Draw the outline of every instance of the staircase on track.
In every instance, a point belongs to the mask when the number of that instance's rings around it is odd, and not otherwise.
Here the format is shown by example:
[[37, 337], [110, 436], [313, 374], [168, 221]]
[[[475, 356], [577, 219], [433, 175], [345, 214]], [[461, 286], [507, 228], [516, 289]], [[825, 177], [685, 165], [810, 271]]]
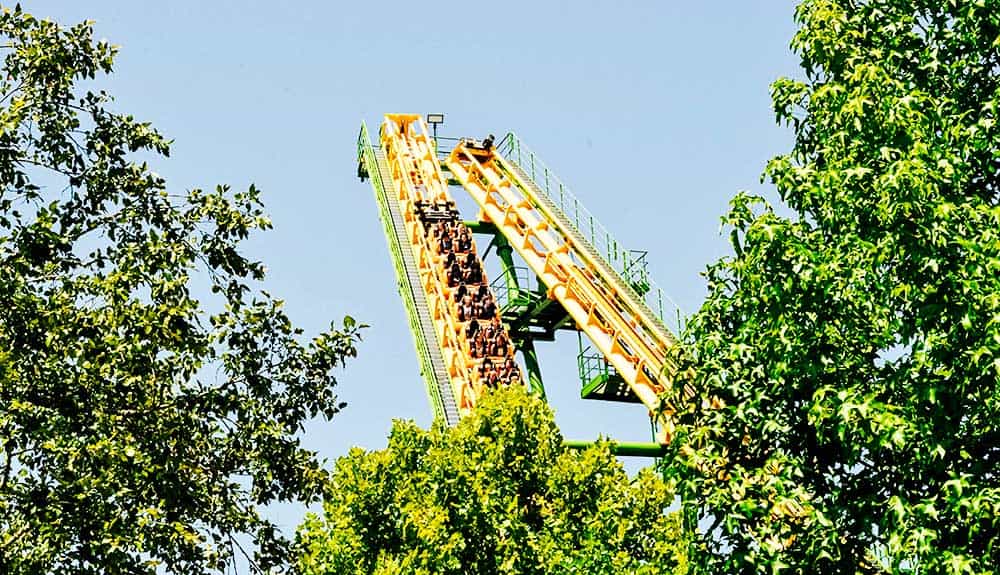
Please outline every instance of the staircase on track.
[[[445, 364], [430, 315], [425, 295], [419, 287], [421, 284], [416, 264], [397, 199], [394, 194], [386, 193], [386, 202], [391, 220], [391, 226], [399, 252], [402, 266], [406, 275], [406, 282], [400, 282], [400, 289], [409, 292], [400, 294], [412, 302], [416, 317], [410, 319], [415, 325], [423, 342], [418, 342], [418, 352], [424, 353], [429, 361], [431, 372], [422, 374], [439, 399], [446, 425], [453, 426], [459, 421], [459, 412], [454, 398]], [[380, 179], [386, 187], [385, 192], [391, 192], [392, 180], [384, 153], [379, 146], [371, 146]]]

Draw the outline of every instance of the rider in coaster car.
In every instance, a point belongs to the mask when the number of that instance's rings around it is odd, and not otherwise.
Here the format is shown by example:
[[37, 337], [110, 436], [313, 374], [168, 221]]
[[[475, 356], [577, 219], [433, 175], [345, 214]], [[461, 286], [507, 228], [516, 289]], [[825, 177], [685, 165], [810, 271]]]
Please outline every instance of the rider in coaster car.
[[449, 287], [455, 287], [460, 284], [463, 276], [462, 271], [457, 262], [452, 262], [449, 269], [448, 278], [448, 283]]

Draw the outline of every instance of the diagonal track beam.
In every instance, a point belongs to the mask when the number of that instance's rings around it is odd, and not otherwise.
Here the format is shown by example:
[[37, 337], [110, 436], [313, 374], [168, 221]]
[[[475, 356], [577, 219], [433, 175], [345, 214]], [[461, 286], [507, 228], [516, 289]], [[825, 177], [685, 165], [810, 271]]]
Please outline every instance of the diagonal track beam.
[[658, 326], [649, 325], [649, 321], [615, 282], [602, 277], [602, 270], [593, 264], [589, 246], [582, 242], [555, 217], [540, 208], [522, 182], [512, 176], [493, 149], [484, 149], [465, 139], [454, 148], [446, 161], [447, 168], [477, 203], [481, 211], [494, 225], [547, 287], [549, 297], [558, 301], [573, 319], [578, 327], [615, 368], [640, 400], [660, 421], [659, 441], [667, 443], [673, 435], [672, 410], [661, 402], [660, 397], [670, 385], [670, 368], [667, 364], [668, 347], [675, 340], [662, 337]]

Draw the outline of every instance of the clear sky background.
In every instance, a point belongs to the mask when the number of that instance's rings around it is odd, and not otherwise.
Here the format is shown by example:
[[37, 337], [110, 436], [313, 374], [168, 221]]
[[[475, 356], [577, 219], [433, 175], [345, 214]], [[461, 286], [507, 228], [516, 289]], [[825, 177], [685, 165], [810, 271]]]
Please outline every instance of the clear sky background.
[[[701, 270], [730, 251], [718, 224], [730, 198], [741, 188], [773, 198], [773, 189], [758, 180], [768, 158], [791, 149], [791, 132], [774, 124], [768, 86], [776, 77], [798, 75], [797, 61], [788, 48], [794, 29], [792, 0], [716, 1], [351, 2], [105, 1], [22, 1], [25, 10], [66, 24], [95, 19], [97, 36], [122, 46], [114, 75], [102, 82], [117, 99], [115, 107], [150, 122], [175, 141], [171, 157], [153, 165], [175, 191], [224, 183], [261, 187], [276, 229], [250, 240], [245, 250], [268, 265], [267, 289], [285, 300], [289, 315], [312, 336], [346, 313], [369, 325], [358, 356], [338, 377], [338, 394], [350, 406], [332, 422], [310, 425], [303, 442], [331, 461], [352, 447], [381, 448], [394, 418], [411, 419], [426, 427], [432, 418], [370, 185], [356, 179], [355, 144], [361, 120], [375, 128], [386, 112], [446, 113], [441, 136], [477, 136], [515, 131], [626, 247], [648, 250], [652, 276], [688, 314], [698, 308], [706, 290]], [[648, 420], [642, 407], [579, 400], [575, 335], [565, 331], [561, 342], [538, 345], [545, 385], [565, 437], [590, 440], [601, 434], [622, 440], [648, 441]], [[302, 517], [301, 506], [278, 506], [271, 513], [289, 534]]]

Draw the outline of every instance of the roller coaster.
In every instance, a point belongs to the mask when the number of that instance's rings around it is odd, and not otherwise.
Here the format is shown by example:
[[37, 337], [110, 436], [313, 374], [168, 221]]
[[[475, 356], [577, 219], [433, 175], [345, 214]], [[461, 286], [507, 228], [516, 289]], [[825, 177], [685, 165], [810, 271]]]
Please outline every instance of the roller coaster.
[[[677, 306], [648, 278], [646, 252], [624, 249], [567, 188], [513, 132], [500, 139], [449, 138], [450, 150], [430, 135], [424, 117], [414, 114], [386, 114], [375, 143], [363, 122], [358, 137], [358, 177], [371, 181], [414, 340], [425, 386], [435, 417], [452, 426], [471, 411], [486, 390], [501, 385], [526, 385], [533, 394], [546, 395], [534, 343], [554, 340], [558, 331], [577, 331], [580, 350], [577, 360], [583, 399], [641, 403], [649, 409], [654, 441], [649, 444], [617, 444], [621, 455], [654, 455], [673, 437], [672, 406], [663, 400], [676, 369], [672, 359], [682, 318]], [[479, 208], [476, 221], [462, 221], [450, 189], [463, 188]], [[503, 272], [490, 281], [482, 257], [494, 251]], [[480, 251], [474, 235], [489, 239], [485, 250]]]

